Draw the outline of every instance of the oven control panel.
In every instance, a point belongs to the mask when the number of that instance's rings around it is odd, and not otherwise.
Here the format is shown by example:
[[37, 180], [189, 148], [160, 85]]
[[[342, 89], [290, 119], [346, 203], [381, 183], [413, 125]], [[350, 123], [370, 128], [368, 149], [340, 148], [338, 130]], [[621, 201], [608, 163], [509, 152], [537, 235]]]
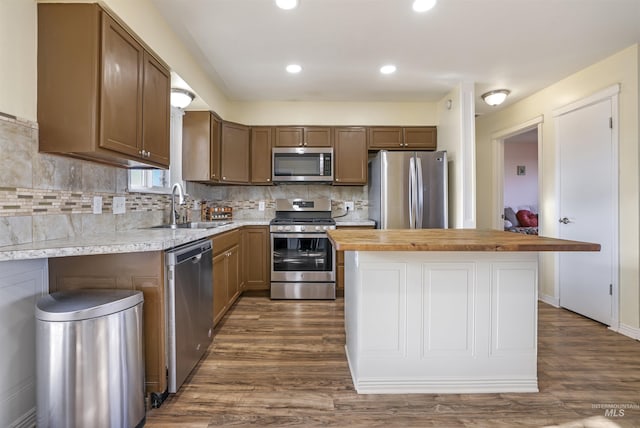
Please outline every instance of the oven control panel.
[[294, 233], [298, 232], [305, 232], [309, 233], [320, 232], [336, 229], [336, 225], [281, 225], [273, 226], [269, 227], [271, 232], [290, 232]]

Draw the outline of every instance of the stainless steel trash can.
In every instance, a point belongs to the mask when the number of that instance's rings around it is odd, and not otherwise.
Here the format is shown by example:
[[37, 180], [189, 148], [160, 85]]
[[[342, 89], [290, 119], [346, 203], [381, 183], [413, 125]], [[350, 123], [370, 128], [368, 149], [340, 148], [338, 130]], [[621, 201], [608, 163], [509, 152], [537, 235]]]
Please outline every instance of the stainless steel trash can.
[[142, 337], [142, 311], [143, 295], [140, 291], [120, 290], [76, 290], [51, 293], [42, 297], [36, 302], [36, 342], [37, 424], [38, 428], [103, 427], [142, 427], [145, 421], [145, 406], [144, 357]]

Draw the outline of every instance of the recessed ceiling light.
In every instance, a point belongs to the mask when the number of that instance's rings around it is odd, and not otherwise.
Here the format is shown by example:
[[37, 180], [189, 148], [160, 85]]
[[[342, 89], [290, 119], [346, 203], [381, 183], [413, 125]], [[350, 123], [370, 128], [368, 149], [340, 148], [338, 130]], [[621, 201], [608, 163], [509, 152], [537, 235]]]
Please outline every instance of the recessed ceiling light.
[[276, 5], [280, 8], [286, 10], [290, 10], [296, 8], [298, 5], [298, 0], [276, 0]]
[[290, 73], [295, 74], [301, 72], [302, 68], [300, 65], [296, 64], [290, 64], [286, 66], [286, 71]]
[[380, 73], [385, 74], [391, 74], [395, 72], [396, 70], [396, 66], [391, 64], [387, 64], [389, 65], [385, 65], [380, 68]]
[[415, 0], [413, 3], [413, 10], [417, 12], [425, 12], [433, 8], [438, 0]]

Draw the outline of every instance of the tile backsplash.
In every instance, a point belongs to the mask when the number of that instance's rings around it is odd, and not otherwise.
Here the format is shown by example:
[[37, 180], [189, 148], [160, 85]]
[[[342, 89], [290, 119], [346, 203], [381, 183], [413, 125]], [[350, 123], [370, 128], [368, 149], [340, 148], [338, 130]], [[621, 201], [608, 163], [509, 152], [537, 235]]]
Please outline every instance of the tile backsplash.
[[[0, 114], [0, 247], [68, 237], [81, 234], [107, 233], [156, 225], [169, 221], [170, 196], [159, 194], [127, 192], [127, 170], [88, 161], [38, 152], [38, 124]], [[302, 185], [294, 184], [267, 186], [212, 186], [189, 182], [186, 186], [191, 206], [182, 212], [193, 220], [199, 220], [200, 211], [195, 201], [206, 201], [215, 205], [232, 207], [234, 219], [269, 220], [275, 215], [275, 200], [279, 198], [328, 198], [332, 200], [332, 212], [335, 217], [345, 214], [344, 202], [353, 201], [355, 210], [340, 218], [344, 220], [359, 220], [368, 218], [367, 186]], [[117, 196], [125, 197], [126, 214], [112, 214], [113, 198]], [[102, 198], [102, 214], [93, 214], [92, 205], [94, 195]], [[264, 202], [265, 210], [259, 211], [259, 202]]]
[[[235, 219], [247, 219], [264, 220], [273, 218], [275, 214], [275, 200], [281, 198], [290, 199], [299, 198], [306, 199], [327, 198], [332, 200], [332, 213], [334, 217], [345, 215], [341, 220], [361, 220], [368, 219], [368, 202], [366, 186], [336, 186], [312, 184], [308, 185], [300, 184], [288, 184], [268, 186], [210, 186], [197, 183], [188, 183], [186, 190], [192, 198], [208, 202], [213, 205], [224, 206], [229, 206], [233, 208], [233, 215]], [[354, 212], [346, 212], [343, 204], [348, 201], [354, 201]], [[265, 211], [259, 211], [259, 204], [262, 200], [265, 204]]]
[[[20, 244], [67, 237], [79, 234], [106, 233], [160, 224], [168, 219], [169, 196], [165, 195], [132, 193], [127, 192], [127, 170], [67, 157], [38, 153], [38, 127], [36, 123], [0, 115], [0, 246]], [[126, 214], [112, 214], [112, 201], [115, 196], [125, 196]], [[102, 196], [102, 214], [92, 214], [93, 196]]]

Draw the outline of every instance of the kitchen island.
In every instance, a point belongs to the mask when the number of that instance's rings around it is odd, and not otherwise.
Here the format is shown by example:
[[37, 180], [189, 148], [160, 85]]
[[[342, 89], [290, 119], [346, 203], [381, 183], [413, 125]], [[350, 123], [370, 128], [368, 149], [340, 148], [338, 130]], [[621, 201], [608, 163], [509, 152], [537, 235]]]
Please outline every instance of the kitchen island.
[[333, 230], [328, 234], [337, 251], [345, 251], [345, 310], [346, 352], [354, 385], [358, 393], [474, 393], [537, 392], [537, 329], [538, 251], [599, 251], [600, 245], [491, 230], [451, 229], [421, 229], [417, 230]]

